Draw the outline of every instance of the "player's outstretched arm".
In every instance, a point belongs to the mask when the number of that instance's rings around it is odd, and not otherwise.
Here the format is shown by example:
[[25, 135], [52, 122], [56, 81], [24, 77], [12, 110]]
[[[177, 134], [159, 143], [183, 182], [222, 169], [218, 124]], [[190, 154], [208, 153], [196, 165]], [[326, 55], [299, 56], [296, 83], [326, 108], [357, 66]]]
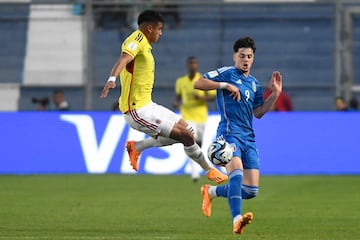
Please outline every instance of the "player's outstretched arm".
[[180, 105], [181, 99], [181, 95], [177, 94], [175, 96], [175, 100], [173, 101], [172, 106], [174, 109], [178, 109]]
[[126, 53], [122, 53], [122, 54], [118, 60], [114, 65], [111, 72], [110, 76], [107, 82], [104, 87], [100, 96], [102, 98], [106, 98], [110, 89], [112, 89], [116, 87], [116, 77], [119, 76], [120, 73], [125, 66], [133, 60], [133, 57], [130, 55]]
[[270, 84], [269, 85], [272, 92], [265, 100], [263, 104], [253, 110], [254, 115], [256, 118], [260, 118], [267, 112], [271, 109], [271, 107], [276, 101], [282, 91], [282, 77], [279, 71], [274, 71], [270, 80]]
[[209, 79], [202, 77], [199, 80], [194, 83], [194, 87], [195, 89], [206, 90], [225, 89], [229, 91], [230, 92], [230, 96], [232, 96], [234, 100], [239, 101], [241, 100], [241, 97], [240, 92], [238, 88], [228, 83], [224, 82], [219, 82], [213, 81]]

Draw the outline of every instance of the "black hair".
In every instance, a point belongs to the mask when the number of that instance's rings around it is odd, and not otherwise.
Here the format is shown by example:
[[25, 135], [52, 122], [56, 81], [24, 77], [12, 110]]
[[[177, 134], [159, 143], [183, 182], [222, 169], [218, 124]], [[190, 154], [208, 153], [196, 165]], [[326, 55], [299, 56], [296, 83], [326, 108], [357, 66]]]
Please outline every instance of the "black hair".
[[253, 39], [249, 37], [245, 37], [237, 39], [233, 46], [234, 53], [238, 51], [239, 48], [251, 48], [255, 54], [256, 48], [255, 43]]
[[61, 89], [55, 89], [53, 92], [54, 96], [56, 94], [64, 94], [63, 90]]
[[138, 25], [148, 22], [149, 23], [153, 23], [157, 24], [159, 22], [164, 22], [164, 20], [161, 14], [160, 13], [153, 10], [146, 10], [142, 12], [141, 12], [139, 16], [138, 17]]
[[187, 63], [188, 63], [194, 60], [197, 61], [197, 58], [194, 56], [189, 56], [187, 59]]

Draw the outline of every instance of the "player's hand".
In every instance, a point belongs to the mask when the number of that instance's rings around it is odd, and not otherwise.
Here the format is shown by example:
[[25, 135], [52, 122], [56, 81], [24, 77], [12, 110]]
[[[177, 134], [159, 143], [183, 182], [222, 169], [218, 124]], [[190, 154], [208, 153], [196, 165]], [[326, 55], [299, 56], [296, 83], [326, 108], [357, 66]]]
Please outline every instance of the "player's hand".
[[230, 93], [230, 95], [234, 100], [239, 101], [241, 100], [240, 90], [236, 87], [228, 83], [226, 86], [226, 88]]
[[106, 98], [110, 89], [112, 89], [116, 87], [116, 83], [113, 81], [108, 81], [104, 87], [100, 96], [102, 98]]
[[279, 71], [274, 71], [270, 80], [270, 90], [276, 93], [280, 94], [282, 90], [282, 76]]

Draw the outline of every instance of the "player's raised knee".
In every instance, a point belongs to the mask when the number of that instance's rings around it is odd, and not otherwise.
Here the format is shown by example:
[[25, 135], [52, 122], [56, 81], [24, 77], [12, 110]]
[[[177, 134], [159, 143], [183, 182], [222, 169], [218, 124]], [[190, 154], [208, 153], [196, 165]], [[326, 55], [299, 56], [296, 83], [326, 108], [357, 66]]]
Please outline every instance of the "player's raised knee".
[[242, 198], [244, 199], [248, 199], [255, 198], [257, 196], [259, 189], [259, 187], [257, 186], [242, 185]]

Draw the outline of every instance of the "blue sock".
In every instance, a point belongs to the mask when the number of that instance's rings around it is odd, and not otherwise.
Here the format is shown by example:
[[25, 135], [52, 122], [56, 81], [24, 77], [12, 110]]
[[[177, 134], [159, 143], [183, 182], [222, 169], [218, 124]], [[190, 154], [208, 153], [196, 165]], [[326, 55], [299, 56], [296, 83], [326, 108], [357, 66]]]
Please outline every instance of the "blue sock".
[[259, 190], [259, 187], [258, 186], [242, 185], [242, 198], [245, 199], [250, 199], [256, 197], [257, 194]]
[[228, 202], [232, 217], [233, 218], [237, 217], [236, 216], [241, 214], [242, 204], [242, 181], [243, 171], [239, 169], [236, 169], [229, 174], [228, 198]]
[[217, 186], [216, 189], [216, 196], [221, 197], [227, 198], [228, 194], [228, 187], [229, 185], [227, 184], [225, 185]]

